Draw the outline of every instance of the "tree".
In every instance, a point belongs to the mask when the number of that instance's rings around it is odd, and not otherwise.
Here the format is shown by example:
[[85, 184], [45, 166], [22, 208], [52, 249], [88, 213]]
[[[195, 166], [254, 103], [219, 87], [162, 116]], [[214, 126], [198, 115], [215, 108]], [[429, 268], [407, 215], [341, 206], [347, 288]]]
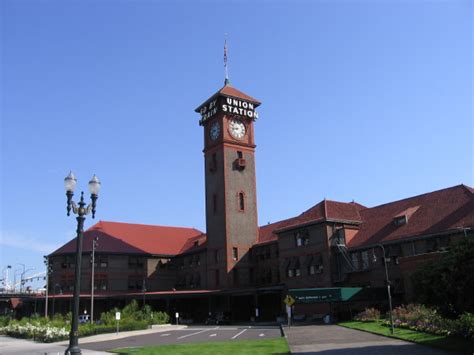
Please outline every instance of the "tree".
[[423, 266], [412, 275], [416, 300], [420, 303], [437, 308], [443, 314], [450, 317], [456, 317], [465, 312], [474, 312], [474, 238], [470, 237], [465, 237], [451, 247], [448, 252], [444, 253], [440, 260], [429, 262]]

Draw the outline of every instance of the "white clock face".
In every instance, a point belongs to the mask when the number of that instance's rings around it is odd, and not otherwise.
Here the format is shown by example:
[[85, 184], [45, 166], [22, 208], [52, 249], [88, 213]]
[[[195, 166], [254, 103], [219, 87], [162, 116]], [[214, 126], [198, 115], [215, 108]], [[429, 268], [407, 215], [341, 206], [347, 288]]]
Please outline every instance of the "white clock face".
[[235, 119], [233, 119], [229, 121], [229, 130], [231, 135], [235, 138], [240, 139], [244, 136], [246, 132], [246, 128], [243, 122], [239, 120]]
[[220, 132], [220, 126], [218, 122], [215, 122], [211, 125], [210, 130], [210, 137], [212, 140], [216, 140], [219, 136]]

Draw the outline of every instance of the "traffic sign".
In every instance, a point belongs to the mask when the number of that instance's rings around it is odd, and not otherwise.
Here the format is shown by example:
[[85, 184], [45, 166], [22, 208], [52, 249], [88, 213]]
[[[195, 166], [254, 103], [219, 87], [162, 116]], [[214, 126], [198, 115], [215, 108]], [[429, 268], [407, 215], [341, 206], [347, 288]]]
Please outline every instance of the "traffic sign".
[[284, 300], [284, 303], [291, 307], [295, 302], [295, 300], [291, 295], [287, 295]]

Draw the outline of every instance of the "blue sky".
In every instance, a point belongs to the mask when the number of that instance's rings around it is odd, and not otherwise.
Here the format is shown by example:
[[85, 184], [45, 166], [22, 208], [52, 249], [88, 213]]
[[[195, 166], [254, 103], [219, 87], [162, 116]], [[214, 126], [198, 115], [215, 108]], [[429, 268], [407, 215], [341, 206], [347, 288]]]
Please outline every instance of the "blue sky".
[[[256, 126], [259, 224], [291, 218], [325, 198], [372, 206], [463, 183], [473, 186], [473, 1], [227, 1], [48, 1], [4, 0], [1, 4], [2, 39], [1, 114], [1, 186], [0, 267], [22, 263], [42, 271], [42, 256], [74, 237], [76, 220], [66, 216], [63, 180], [71, 168], [78, 177], [78, 189], [84, 188], [94, 172], [103, 181], [96, 219], [139, 223], [195, 227], [205, 231], [204, 198], [203, 135], [195, 108], [223, 85], [223, 37], [228, 32], [230, 81], [234, 86], [262, 101]], [[89, 217], [85, 227], [93, 224]]]

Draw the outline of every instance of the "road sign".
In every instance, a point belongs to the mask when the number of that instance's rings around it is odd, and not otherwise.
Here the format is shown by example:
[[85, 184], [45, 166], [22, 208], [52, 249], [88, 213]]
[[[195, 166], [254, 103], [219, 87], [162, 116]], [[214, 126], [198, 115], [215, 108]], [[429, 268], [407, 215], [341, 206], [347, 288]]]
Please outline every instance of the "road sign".
[[295, 302], [295, 300], [291, 295], [287, 295], [284, 300], [284, 303], [289, 306], [291, 307]]

